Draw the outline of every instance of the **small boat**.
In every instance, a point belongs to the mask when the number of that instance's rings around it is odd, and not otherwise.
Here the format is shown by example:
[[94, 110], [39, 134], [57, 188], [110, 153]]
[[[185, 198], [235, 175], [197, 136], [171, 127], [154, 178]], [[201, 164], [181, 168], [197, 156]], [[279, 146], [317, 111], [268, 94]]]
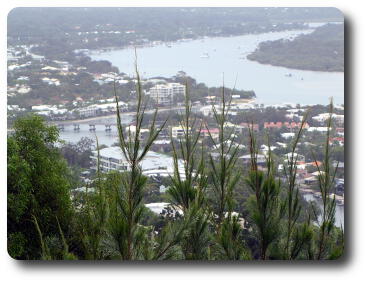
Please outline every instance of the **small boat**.
[[290, 73], [285, 74], [286, 77], [292, 77], [292, 74]]
[[204, 53], [199, 57], [202, 58], [209, 58], [209, 54], [206, 52]]

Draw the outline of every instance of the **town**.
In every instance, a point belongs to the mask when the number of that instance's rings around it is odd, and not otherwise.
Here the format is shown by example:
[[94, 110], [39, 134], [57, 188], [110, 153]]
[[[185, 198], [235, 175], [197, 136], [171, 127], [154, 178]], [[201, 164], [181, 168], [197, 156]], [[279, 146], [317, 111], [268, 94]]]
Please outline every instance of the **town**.
[[[61, 131], [80, 131], [80, 124], [88, 123], [90, 131], [95, 132], [97, 126], [105, 126], [106, 133], [111, 135], [112, 129], [116, 129], [115, 115], [116, 111], [116, 102], [113, 96], [113, 86], [122, 87], [125, 92], [119, 104], [121, 114], [131, 115], [136, 104], [135, 95], [136, 77], [130, 77], [123, 73], [113, 72], [114, 67], [107, 63], [111, 72], [104, 73], [88, 72], [87, 68], [82, 66], [74, 66], [67, 62], [46, 59], [42, 56], [33, 54], [29, 51], [32, 46], [17, 46], [8, 50], [8, 77], [11, 81], [8, 85], [8, 100], [20, 103], [8, 105], [8, 122], [23, 114], [30, 112], [43, 116], [52, 123], [58, 126]], [[303, 115], [309, 110], [313, 115], [304, 126], [304, 138], [298, 149], [299, 157], [297, 163], [297, 181], [303, 192], [311, 192], [319, 198], [319, 191], [310, 189], [317, 181], [317, 162], [311, 154], [310, 148], [316, 152], [322, 143], [321, 135], [327, 132], [326, 124], [329, 117], [326, 107], [288, 104], [276, 105], [257, 105], [254, 92], [237, 91], [231, 98], [229, 120], [226, 124], [227, 129], [234, 129], [235, 141], [239, 146], [241, 155], [239, 159], [245, 167], [251, 159], [246, 142], [249, 127], [252, 126], [255, 131], [259, 133], [263, 142], [260, 146], [259, 165], [264, 167], [266, 160], [265, 156], [270, 149], [278, 158], [278, 172], [281, 177], [283, 165], [286, 161], [290, 142], [300, 127]], [[183, 109], [187, 81], [185, 72], [179, 72], [174, 78], [142, 78], [142, 85], [148, 100], [148, 113], [158, 107], [160, 116], [165, 112], [181, 113]], [[184, 132], [177, 119], [172, 117], [169, 122], [169, 127], [162, 131], [153, 145], [153, 150], [146, 158], [146, 167], [143, 163], [143, 170], [147, 176], [159, 178], [173, 176], [172, 149], [172, 141], [178, 143]], [[38, 104], [28, 97], [33, 90], [38, 93], [39, 88], [63, 89], [64, 85], [68, 86], [79, 77], [86, 77], [97, 86], [95, 91], [100, 88], [105, 95], [76, 95], [68, 100], [54, 97], [56, 104]], [[213, 107], [219, 111], [218, 96], [212, 95], [207, 87], [206, 93], [199, 89], [200, 96], [195, 96], [196, 87], [191, 84], [192, 96], [199, 98], [192, 102], [195, 113], [208, 127], [200, 129], [201, 142], [210, 147], [209, 138], [218, 139], [219, 128], [209, 126], [213, 124]], [[336, 106], [332, 118], [335, 125], [330, 143], [340, 154], [334, 157], [339, 169], [337, 183], [338, 204], [343, 204], [344, 186], [343, 164], [344, 132], [344, 106]], [[102, 170], [107, 172], [113, 170], [126, 171], [128, 169], [118, 148], [113, 146], [101, 150]], [[84, 176], [94, 173], [97, 152], [95, 150], [91, 156], [91, 167], [85, 169], [81, 180], [90, 180]], [[112, 116], [112, 122], [99, 123], [97, 119]], [[269, 132], [273, 140], [271, 146], [267, 145], [265, 136]], [[126, 133], [133, 132], [132, 126], [126, 125]], [[41, 97], [34, 101], [41, 103], [46, 100]], [[142, 129], [141, 134], [148, 133], [150, 129]], [[32, 106], [23, 105], [31, 100]], [[158, 182], [157, 187], [161, 186], [163, 182]], [[75, 83], [75, 88], [80, 84]]]
[[[329, 28], [343, 23], [339, 11], [304, 9], [273, 8], [245, 9], [172, 9], [165, 20], [173, 23], [173, 14], [185, 21], [192, 17], [193, 21], [179, 29], [154, 21], [166, 11], [137, 9], [105, 9], [112, 15], [100, 18], [96, 9], [30, 8], [29, 29], [11, 13], [9, 27], [7, 59], [8, 217], [8, 250], [12, 257], [22, 259], [72, 259], [173, 260], [332, 259], [342, 256], [344, 245], [344, 101], [340, 94], [340, 74], [285, 69], [250, 61], [246, 56], [256, 51], [263, 41], [290, 42], [297, 36], [304, 38], [301, 44], [310, 44], [303, 34], [312, 33], [322, 26]], [[56, 16], [72, 13], [91, 16], [70, 19], [53, 35], [53, 25], [46, 29], [34, 16], [43, 13], [45, 21], [54, 22], [47, 12]], [[100, 60], [95, 55], [131, 51], [134, 67], [108, 58]], [[188, 56], [193, 63], [181, 68], [168, 65], [186, 52], [187, 45], [198, 49]], [[158, 50], [159, 63], [153, 61], [146, 73], [144, 61], [151, 50]], [[240, 72], [240, 86], [226, 82], [227, 74], [233, 65], [233, 73]], [[220, 67], [229, 65], [225, 72], [208, 73], [220, 62]], [[304, 94], [317, 101], [313, 103], [299, 103]], [[128, 13], [143, 13], [138, 23]], [[166, 64], [170, 71], [166, 73], [157, 68]], [[25, 14], [28, 8], [22, 8], [14, 13]], [[336, 90], [336, 98], [326, 96]], [[310, 56], [315, 60], [322, 52]], [[147, 17], [153, 19], [151, 24], [146, 23]], [[222, 55], [231, 54], [224, 62]], [[252, 14], [248, 22], [242, 18]], [[211, 83], [210, 76], [219, 82]], [[321, 16], [323, 23], [315, 23]]]

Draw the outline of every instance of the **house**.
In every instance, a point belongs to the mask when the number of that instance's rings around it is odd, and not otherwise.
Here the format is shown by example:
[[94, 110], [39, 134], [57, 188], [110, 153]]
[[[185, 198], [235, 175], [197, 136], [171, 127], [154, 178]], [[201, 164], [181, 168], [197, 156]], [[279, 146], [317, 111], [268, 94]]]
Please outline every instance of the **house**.
[[264, 129], [281, 129], [283, 127], [283, 123], [281, 122], [265, 122], [264, 125]]
[[165, 153], [170, 152], [172, 149], [171, 140], [169, 139], [158, 139], [160, 140], [155, 140], [152, 145], [151, 148], [153, 151]]
[[237, 125], [230, 122], [226, 122], [224, 125], [225, 128], [229, 128], [229, 129], [234, 131], [234, 133], [239, 134], [245, 133], [244, 132], [244, 130], [248, 130], [248, 129], [240, 125]]
[[41, 79], [43, 80], [42, 81], [50, 85], [60, 86], [58, 85], [60, 85], [60, 81], [58, 79], [54, 78], [51, 78], [45, 77]]
[[333, 138], [329, 138], [329, 143], [330, 145], [335, 144], [337, 144], [341, 146], [344, 146], [344, 137], [331, 137]]
[[318, 169], [316, 168], [321, 168], [322, 164], [322, 162], [320, 161], [312, 161], [314, 162], [310, 162], [306, 163], [306, 167], [310, 169], [308, 170], [315, 170], [315, 168]]
[[214, 103], [216, 99], [216, 96], [207, 96], [205, 97], [204, 98], [206, 103], [209, 104]]
[[318, 182], [318, 178], [314, 176], [309, 176], [311, 177], [304, 178], [304, 183], [307, 185], [313, 185], [317, 183]]
[[275, 146], [270, 146], [270, 147], [267, 145], [264, 144], [260, 146], [260, 150], [264, 153], [266, 153], [270, 151], [268, 150], [272, 151], [278, 148]]
[[335, 128], [335, 130], [336, 134], [340, 136], [344, 136], [344, 128]]
[[[181, 126], [174, 126], [172, 127], [171, 128], [172, 138], [178, 139], [184, 137], [186, 129]], [[191, 128], [189, 126], [188, 131], [191, 132]]]
[[[134, 137], [136, 133], [136, 126], [134, 125], [130, 125], [125, 128], [125, 132], [128, 138], [129, 132], [131, 136]], [[141, 128], [140, 131], [140, 139], [144, 139], [147, 135], [149, 135], [150, 130], [148, 129]]]
[[[296, 163], [299, 164], [299, 162], [303, 162], [304, 164], [305, 160], [305, 156], [297, 153], [294, 153], [293, 156], [293, 160], [298, 162]], [[292, 152], [290, 152], [284, 155], [285, 159], [284, 162], [288, 162], [288, 160], [290, 161], [292, 157]]]
[[169, 203], [162, 202], [160, 203], [151, 203], [145, 204], [145, 208], [146, 207], [152, 211], [154, 213], [159, 215], [162, 214], [169, 214], [170, 211], [174, 217], [176, 213], [183, 215], [183, 211], [180, 208], [174, 207]]
[[[284, 126], [289, 129], [294, 129], [298, 128], [297, 129], [301, 128], [302, 124], [302, 122], [284, 122], [283, 125]], [[308, 123], [304, 123], [303, 125], [303, 129], [307, 129], [309, 128], [309, 124]]]
[[282, 133], [281, 136], [282, 138], [287, 139], [293, 138], [295, 135], [295, 133]]
[[[330, 116], [330, 113], [322, 113], [318, 115], [311, 118], [314, 120], [321, 123], [325, 123], [329, 120]], [[340, 115], [333, 113], [332, 112], [331, 117], [337, 124], [343, 124], [344, 122], [344, 115]]]
[[[296, 162], [298, 163], [294, 166], [297, 170], [298, 175], [300, 172], [303, 173], [307, 173], [306, 168], [306, 164], [301, 162], [300, 163]], [[284, 169], [284, 165], [286, 165], [286, 168], [290, 168], [290, 163], [288, 166], [287, 163], [283, 164], [279, 164], [278, 167], [278, 171], [283, 171]]]
[[201, 133], [202, 137], [207, 138], [205, 137], [210, 137], [214, 139], [218, 139], [219, 137], [219, 132], [220, 132], [218, 128], [210, 128], [208, 129], [201, 129], [200, 131], [200, 135]]
[[[116, 111], [116, 103], [114, 102], [111, 103], [97, 104], [92, 105], [92, 106], [97, 108], [101, 113], [115, 113]], [[128, 109], [128, 104], [124, 102], [120, 101], [122, 102], [119, 102], [119, 106], [120, 112], [125, 111]]]
[[30, 92], [31, 90], [31, 88], [29, 86], [23, 85], [21, 86], [17, 89], [17, 92], [20, 94], [26, 94]]
[[[275, 128], [276, 129], [280, 129], [283, 127], [285, 127], [289, 129], [297, 129], [301, 128], [302, 124], [301, 122], [283, 122], [285, 123], [279, 122], [265, 122], [264, 124], [264, 128], [267, 129], [271, 129]], [[304, 123], [303, 126], [304, 129], [308, 129], [309, 127], [308, 123]]]
[[[256, 158], [257, 165], [261, 166], [265, 166], [267, 162], [267, 159], [265, 155], [263, 154], [257, 154], [257, 160]], [[246, 154], [248, 155], [244, 155], [237, 158], [240, 160], [242, 160], [242, 162], [246, 165], [250, 164], [252, 159], [252, 158], [251, 154]]]
[[216, 111], [221, 111], [221, 106], [217, 105], [208, 105], [201, 107], [199, 110], [199, 112], [201, 112], [203, 116], [212, 116], [214, 112], [213, 110], [213, 106], [214, 107]]
[[320, 132], [327, 132], [328, 128], [326, 127], [310, 127], [306, 130], [309, 132], [315, 132], [313, 131]]

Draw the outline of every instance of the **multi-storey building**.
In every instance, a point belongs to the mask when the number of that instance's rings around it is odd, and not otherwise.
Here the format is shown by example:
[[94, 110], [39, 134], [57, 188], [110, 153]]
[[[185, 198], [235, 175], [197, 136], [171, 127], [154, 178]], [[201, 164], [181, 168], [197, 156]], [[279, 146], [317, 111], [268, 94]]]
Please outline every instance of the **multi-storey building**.
[[169, 83], [167, 84], [158, 84], [153, 87], [149, 89], [149, 95], [158, 105], [162, 105], [166, 106], [171, 105], [173, 101], [173, 97], [177, 95], [184, 95], [185, 93], [185, 86], [181, 84], [177, 83]]
[[[173, 138], [178, 139], [184, 137], [186, 129], [181, 126], [173, 126], [175, 127], [171, 127], [171, 131], [172, 135]], [[191, 128], [189, 126], [188, 130], [190, 134], [191, 131]]]
[[[174, 165], [173, 158], [170, 156], [155, 152], [149, 150], [140, 164], [140, 165], [144, 175], [149, 176], [163, 177], [174, 176]], [[130, 170], [130, 165], [126, 159], [120, 147], [109, 147], [100, 150], [99, 153], [100, 157], [99, 162], [100, 166], [100, 170], [104, 172], [117, 171], [123, 172]], [[91, 158], [92, 160], [92, 165], [91, 169], [96, 170], [97, 166], [98, 152], [93, 150]], [[180, 175], [184, 179], [184, 168], [183, 161], [180, 159], [178, 163]]]

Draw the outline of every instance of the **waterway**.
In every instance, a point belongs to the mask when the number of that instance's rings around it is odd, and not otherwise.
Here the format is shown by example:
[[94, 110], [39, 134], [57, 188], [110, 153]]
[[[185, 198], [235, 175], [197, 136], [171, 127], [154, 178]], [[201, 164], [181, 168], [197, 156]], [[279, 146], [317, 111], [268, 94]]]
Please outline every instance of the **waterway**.
[[[338, 227], [345, 227], [344, 224], [344, 205], [336, 205], [335, 216], [335, 225]], [[317, 198], [311, 193], [304, 193], [306, 194], [302, 194], [303, 197], [306, 201], [311, 202], [315, 202], [321, 210], [322, 206], [322, 202], [321, 199]], [[320, 219], [321, 221], [321, 217], [320, 215]]]
[[[159, 76], [168, 77], [176, 75], [178, 71], [183, 71], [198, 81], [210, 86], [221, 86], [224, 82], [226, 86], [246, 90], [254, 90], [257, 96], [257, 103], [266, 105], [287, 103], [314, 104], [329, 104], [329, 98], [333, 97], [335, 104], [344, 104], [344, 72], [323, 72], [298, 70], [262, 64], [246, 59], [247, 55], [255, 50], [260, 42], [281, 39], [292, 39], [301, 34], [311, 33], [313, 29], [308, 30], [286, 31], [228, 37], [207, 38], [196, 40], [176, 42], [169, 47], [164, 44], [137, 48], [138, 64], [141, 75], [147, 78]], [[89, 54], [93, 60], [107, 60], [124, 72], [131, 75], [134, 69], [134, 47], [103, 52], [97, 51]]]

